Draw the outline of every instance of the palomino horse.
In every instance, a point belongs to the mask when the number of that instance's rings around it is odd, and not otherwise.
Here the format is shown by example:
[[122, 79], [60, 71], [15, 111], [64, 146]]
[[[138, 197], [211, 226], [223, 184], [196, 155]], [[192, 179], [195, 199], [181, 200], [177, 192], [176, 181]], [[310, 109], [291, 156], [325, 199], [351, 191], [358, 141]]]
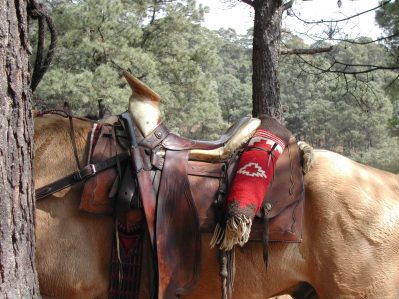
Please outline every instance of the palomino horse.
[[[260, 243], [251, 242], [236, 250], [236, 273], [233, 298], [266, 298], [282, 294], [290, 294], [296, 298], [399, 298], [399, 176], [359, 164], [333, 152], [316, 150], [314, 154], [313, 165], [304, 177], [306, 195], [304, 213], [303, 241], [299, 243], [271, 243], [269, 249], [269, 263], [266, 271], [262, 256], [262, 247]], [[37, 203], [36, 212], [37, 264], [41, 292], [44, 297], [55, 298], [107, 298], [113, 221], [111, 217], [86, 214], [78, 210], [81, 190], [81, 186], [77, 185], [57, 193]], [[34, 178], [37, 189], [76, 170], [76, 165], [70, 140], [68, 121], [57, 116], [35, 117], [35, 143]], [[129, 107], [137, 126], [145, 136], [160, 122], [159, 97], [149, 89], [144, 89], [128, 76], [128, 80], [134, 92], [130, 100]], [[221, 298], [217, 250], [209, 247], [210, 235], [202, 235], [202, 270], [199, 281], [193, 292], [183, 298]], [[75, 120], [76, 143], [80, 161], [84, 165], [87, 159], [88, 147], [91, 124], [82, 120]], [[148, 298], [148, 288], [141, 287], [141, 298]]]

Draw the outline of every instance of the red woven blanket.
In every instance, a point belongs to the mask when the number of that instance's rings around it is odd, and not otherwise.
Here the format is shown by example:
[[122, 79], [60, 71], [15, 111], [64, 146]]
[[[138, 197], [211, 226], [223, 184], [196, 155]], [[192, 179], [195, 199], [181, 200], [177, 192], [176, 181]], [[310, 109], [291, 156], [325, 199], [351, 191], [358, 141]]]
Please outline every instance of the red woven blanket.
[[128, 232], [119, 225], [113, 244], [111, 262], [109, 297], [112, 298], [139, 299], [139, 292], [141, 272], [141, 268], [143, 244], [143, 229], [140, 225], [134, 232]]
[[268, 187], [273, 178], [276, 161], [283, 151], [286, 145], [284, 141], [269, 131], [264, 129], [258, 129], [249, 142], [239, 161], [238, 167], [227, 197], [226, 219], [225, 228], [218, 226], [215, 231], [214, 238], [211, 245], [219, 245], [222, 250], [231, 250], [235, 244], [244, 245], [248, 240], [253, 219], [263, 203]]

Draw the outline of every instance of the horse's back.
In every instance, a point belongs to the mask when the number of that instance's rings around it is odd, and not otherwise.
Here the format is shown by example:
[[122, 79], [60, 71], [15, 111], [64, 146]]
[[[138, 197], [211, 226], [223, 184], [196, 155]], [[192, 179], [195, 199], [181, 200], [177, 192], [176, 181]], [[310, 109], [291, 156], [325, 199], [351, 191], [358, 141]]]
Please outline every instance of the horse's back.
[[314, 164], [310, 172], [305, 177], [305, 183], [308, 189], [317, 190], [317, 192], [328, 192], [342, 199], [347, 199], [353, 206], [361, 205], [365, 208], [380, 208], [386, 205], [395, 205], [399, 204], [399, 175], [395, 174], [358, 163], [343, 156], [336, 153], [325, 150], [315, 150]]
[[[366, 297], [370, 298], [379, 297], [395, 298], [399, 285], [399, 257], [398, 253], [399, 243], [399, 176], [391, 173], [360, 164], [333, 152], [325, 151], [315, 151], [315, 162], [310, 171], [305, 177], [306, 195], [305, 208], [305, 230], [304, 234], [305, 258], [310, 262], [313, 279], [312, 283], [321, 297], [325, 296], [349, 294], [353, 297]], [[327, 281], [331, 282], [328, 287], [322, 285]]]

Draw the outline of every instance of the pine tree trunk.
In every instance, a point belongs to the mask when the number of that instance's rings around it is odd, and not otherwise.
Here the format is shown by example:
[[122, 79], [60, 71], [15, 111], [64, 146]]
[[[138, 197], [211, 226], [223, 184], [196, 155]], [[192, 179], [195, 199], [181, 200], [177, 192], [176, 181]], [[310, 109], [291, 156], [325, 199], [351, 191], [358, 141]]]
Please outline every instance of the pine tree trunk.
[[281, 29], [282, 15], [284, 11], [282, 0], [257, 0], [253, 1], [255, 14], [254, 26], [253, 47], [253, 109], [252, 113], [254, 117], [261, 114], [265, 114], [281, 120], [280, 86], [279, 88], [278, 71], [279, 53], [281, 37]]
[[26, 1], [20, 0], [2, 0], [0, 4], [0, 290], [1, 298], [35, 298], [39, 297], [38, 281], [35, 266], [34, 202], [33, 197], [33, 186], [31, 170], [33, 149], [32, 145], [33, 135], [33, 128], [29, 82], [28, 60], [30, 52], [28, 37], [26, 6]]

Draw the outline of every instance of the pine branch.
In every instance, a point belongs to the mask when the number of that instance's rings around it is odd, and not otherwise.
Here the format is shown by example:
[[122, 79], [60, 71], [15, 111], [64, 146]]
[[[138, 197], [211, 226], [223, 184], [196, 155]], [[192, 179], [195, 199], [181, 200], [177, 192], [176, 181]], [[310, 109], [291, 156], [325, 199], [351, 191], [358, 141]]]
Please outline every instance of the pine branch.
[[391, 81], [388, 85], [387, 85], [385, 89], [387, 89], [391, 87], [399, 78], [399, 75], [398, 75], [392, 80]]
[[299, 55], [312, 55], [320, 53], [328, 52], [332, 51], [333, 47], [334, 46], [329, 46], [331, 47], [319, 48], [300, 49], [292, 49], [282, 50], [280, 51], [280, 55], [290, 55], [294, 54]]
[[393, 34], [385, 37], [381, 37], [370, 41], [364, 42], [360, 42], [355, 40], [347, 39], [329, 38], [328, 40], [346, 42], [352, 44], [364, 45], [369, 44], [370, 44], [384, 40], [388, 40], [393, 38], [399, 36], [399, 32], [397, 32]]
[[[313, 64], [302, 57], [299, 54], [298, 57], [302, 62], [311, 67], [323, 73], [331, 73], [347, 75], [351, 75], [366, 74], [374, 71], [381, 70], [399, 70], [399, 66], [386, 66], [367, 64], [349, 64], [334, 60], [328, 68], [323, 68]], [[359, 70], [347, 70], [350, 68], [364, 68]], [[343, 69], [335, 69], [334, 66], [341, 66]]]
[[296, 18], [306, 24], [311, 24], [330, 23], [337, 23], [350, 20], [351, 19], [367, 13], [375, 10], [386, 5], [387, 4], [391, 2], [391, 0], [388, 0], [384, 1], [379, 5], [375, 7], [370, 9], [356, 14], [345, 18], [334, 20], [327, 20], [311, 21], [307, 21], [303, 19], [298, 16], [293, 12], [292, 13]]

